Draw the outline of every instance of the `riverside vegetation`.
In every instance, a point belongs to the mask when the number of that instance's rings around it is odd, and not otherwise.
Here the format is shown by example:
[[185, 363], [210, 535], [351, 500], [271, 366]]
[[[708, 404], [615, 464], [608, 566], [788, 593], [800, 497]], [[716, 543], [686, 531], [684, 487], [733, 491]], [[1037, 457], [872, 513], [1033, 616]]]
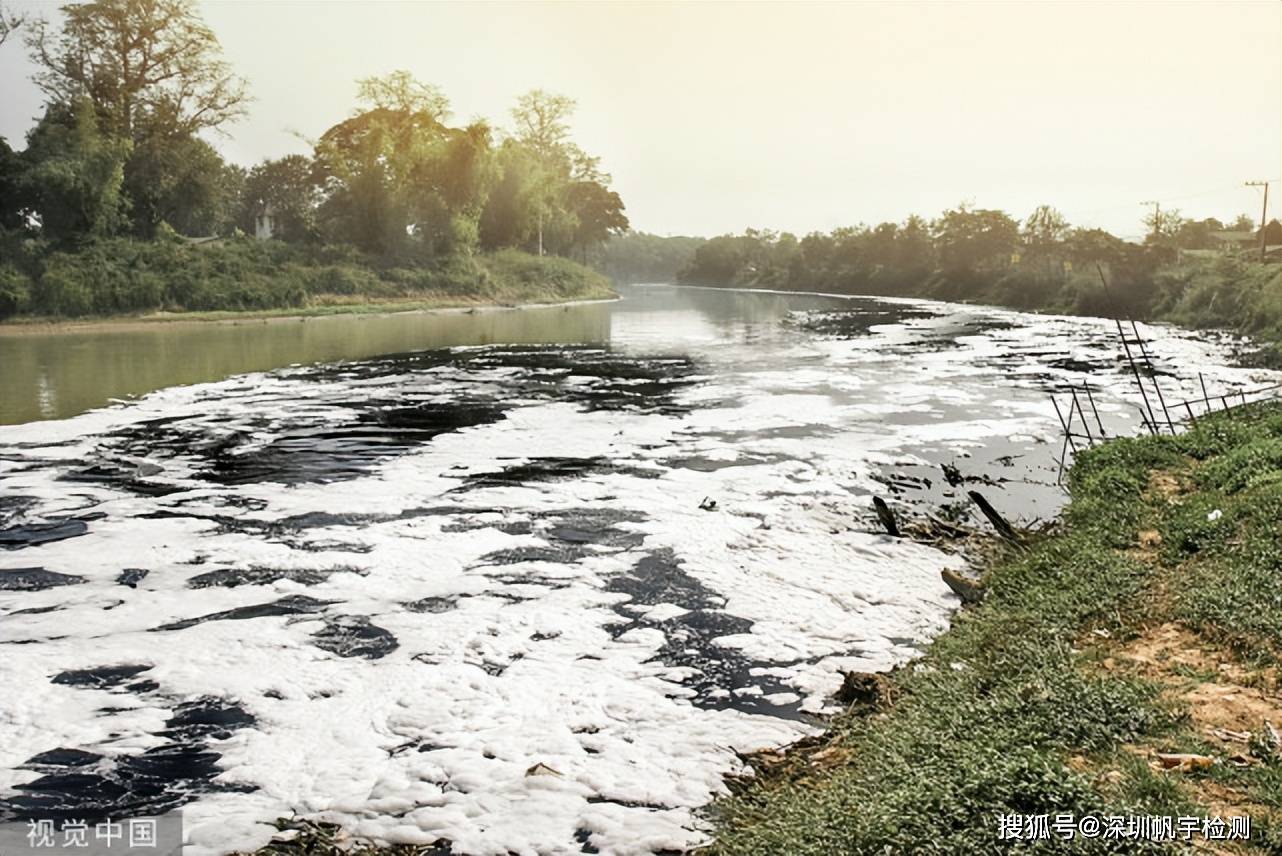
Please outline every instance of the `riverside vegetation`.
[[25, 20], [0, 8], [0, 44], [15, 33], [25, 35], [46, 109], [17, 152], [0, 138], [0, 318], [30, 315], [72, 317], [156, 311], [272, 310], [378, 304], [453, 305], [480, 302], [527, 302], [610, 296], [606, 280], [574, 262], [629, 226], [622, 201], [595, 159], [570, 139], [571, 98], [535, 89], [519, 98], [506, 131], [479, 119], [462, 126], [451, 125], [449, 102], [441, 90], [402, 71], [358, 81], [358, 108], [310, 142], [311, 152], [266, 160], [248, 169], [227, 162], [204, 137], [224, 131], [247, 111], [248, 85], [223, 61], [218, 41], [190, 0], [91, 0], [63, 6], [60, 21]]
[[[679, 276], [681, 282], [698, 285], [917, 297], [992, 304], [1022, 310], [1171, 322], [1189, 327], [1229, 329], [1252, 337], [1265, 348], [1261, 357], [1276, 365], [1282, 356], [1282, 266], [1255, 262], [1260, 234], [1246, 215], [1227, 225], [1213, 218], [1189, 221], [1173, 210], [1145, 220], [1150, 232], [1143, 243], [1126, 242], [1100, 229], [1072, 228], [1056, 209], [1042, 205], [1022, 223], [1003, 212], [961, 205], [930, 221], [914, 216], [903, 223], [840, 229], [803, 236], [757, 230], [710, 239], [694, 249]], [[1269, 246], [1282, 245], [1282, 224], [1273, 219], [1262, 231]], [[1233, 234], [1255, 236], [1234, 246], [1224, 240]]]
[[[1251, 839], [1213, 852], [1282, 853], [1282, 703], [1278, 694], [1282, 662], [1282, 534], [1282, 408], [1268, 403], [1204, 418], [1183, 435], [1119, 439], [1084, 452], [1071, 470], [1071, 500], [1057, 531], [998, 557], [985, 572], [986, 599], [964, 610], [918, 661], [892, 672], [818, 738], [753, 759], [759, 775], [742, 780], [713, 809], [716, 838], [709, 854], [981, 853], [998, 851], [998, 817], [1015, 814], [1251, 816]], [[1020, 847], [1048, 852], [1113, 853], [1170, 852], [1171, 844], [1057, 838]]]

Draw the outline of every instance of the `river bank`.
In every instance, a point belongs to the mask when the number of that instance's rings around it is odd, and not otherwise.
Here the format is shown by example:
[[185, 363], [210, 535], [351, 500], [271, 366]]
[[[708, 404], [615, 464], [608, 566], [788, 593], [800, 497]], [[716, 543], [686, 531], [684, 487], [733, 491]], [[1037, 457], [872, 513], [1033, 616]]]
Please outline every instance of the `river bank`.
[[1178, 251], [1173, 247], [1129, 244], [1100, 232], [1073, 234], [1061, 244], [1043, 246], [1012, 244], [961, 257], [950, 255], [947, 242], [930, 244], [921, 233], [914, 238], [885, 223], [890, 249], [869, 245], [870, 235], [858, 233], [808, 236], [799, 242], [795, 237], [768, 232], [713, 238], [695, 248], [690, 262], [678, 275], [682, 284], [792, 291], [820, 291], [859, 295], [921, 298], [1005, 307], [1021, 311], [1170, 323], [1193, 329], [1230, 331], [1253, 339], [1259, 347], [1251, 359], [1254, 364], [1272, 367], [1282, 366], [1282, 266], [1256, 261], [1254, 256], [1203, 250]]
[[210, 244], [187, 244], [173, 240], [142, 241], [115, 237], [61, 250], [36, 242], [0, 245], [0, 330], [34, 324], [223, 320], [239, 318], [290, 317], [482, 306], [510, 306], [612, 298], [615, 294], [607, 277], [567, 259], [511, 250], [422, 260], [373, 257], [346, 246], [297, 245], [235, 237]]
[[610, 290], [601, 296], [570, 300], [551, 300], [516, 303], [470, 300], [444, 295], [427, 298], [408, 297], [397, 301], [320, 303], [309, 307], [252, 311], [159, 312], [141, 315], [80, 319], [63, 319], [44, 317], [26, 317], [0, 322], [0, 337], [92, 332], [126, 332], [171, 327], [218, 325], [232, 326], [288, 323], [343, 316], [431, 315], [436, 316], [487, 314], [539, 309], [557, 309], [610, 303], [620, 298]]
[[[1031, 815], [1132, 816], [1251, 817], [1250, 841], [1198, 841], [1218, 852], [1275, 852], [1282, 840], [1282, 756], [1275, 726], [1282, 724], [1279, 678], [1282, 541], [1275, 526], [1282, 503], [1282, 408], [1270, 403], [1204, 418], [1182, 436], [1117, 440], [1083, 453], [1069, 474], [1072, 499], [1056, 531], [1001, 554], [984, 573], [984, 602], [958, 612], [951, 628], [932, 642], [921, 659], [883, 676], [851, 682], [850, 707], [819, 737], [750, 759], [758, 775], [732, 781], [733, 794], [714, 805], [715, 854], [952, 853], [1002, 850], [1000, 818], [1019, 817], [1020, 838], [1028, 836]], [[1113, 838], [1056, 840], [1057, 852], [1166, 852], [1174, 844]]]

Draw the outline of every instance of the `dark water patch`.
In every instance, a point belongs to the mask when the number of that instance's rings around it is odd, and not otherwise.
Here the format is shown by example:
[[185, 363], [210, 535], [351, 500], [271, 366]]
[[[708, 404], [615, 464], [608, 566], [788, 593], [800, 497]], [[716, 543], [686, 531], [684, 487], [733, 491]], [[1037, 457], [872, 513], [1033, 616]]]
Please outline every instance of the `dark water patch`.
[[500, 521], [489, 522], [472, 519], [465, 519], [460, 521], [443, 525], [440, 530], [444, 533], [457, 533], [474, 531], [482, 529], [494, 529], [509, 535], [517, 536], [533, 534], [533, 522], [527, 519], [512, 519]]
[[663, 459], [660, 463], [664, 466], [675, 469], [686, 469], [698, 472], [708, 473], [730, 468], [749, 466], [767, 465], [789, 460], [788, 456], [782, 455], [760, 456], [738, 456], [732, 459], [717, 459], [696, 455]]
[[155, 735], [165, 742], [141, 753], [111, 758], [80, 749], [59, 748], [34, 755], [21, 766], [44, 773], [33, 781], [16, 786], [18, 795], [0, 798], [0, 821], [24, 820], [35, 817], [51, 818], [56, 821], [83, 820], [92, 825], [104, 820], [163, 814], [187, 803], [202, 794], [220, 791], [247, 792], [253, 788], [214, 781], [222, 771], [217, 763], [221, 755], [209, 746], [214, 741], [230, 738], [237, 730], [252, 726], [255, 720], [239, 704], [221, 699], [206, 698], [177, 705], [163, 729]]
[[572, 583], [559, 577], [534, 574], [508, 573], [487, 573], [486, 577], [493, 581], [501, 583], [506, 586], [536, 586], [551, 590], [560, 590], [568, 588]]
[[627, 594], [632, 604], [652, 606], [664, 603], [670, 603], [689, 610], [720, 608], [725, 606], [725, 598], [705, 586], [682, 569], [680, 561], [671, 550], [665, 548], [645, 556], [636, 563], [630, 573], [612, 578], [605, 587], [605, 591]]
[[[1109, 360], [1092, 360], [1069, 357], [1062, 357], [1044, 362], [1047, 366], [1065, 371], [1090, 374], [1102, 373], [1115, 369], [1115, 364]], [[1036, 354], [1025, 354], [1030, 357], [1045, 356]]]
[[88, 524], [83, 520], [74, 518], [47, 522], [22, 524], [0, 530], [0, 549], [16, 549], [78, 537], [88, 533]]
[[44, 614], [57, 611], [62, 607], [55, 605], [40, 607], [34, 607], [16, 610], [8, 614], [14, 616], [21, 615], [27, 615]]
[[116, 583], [130, 588], [134, 588], [151, 572], [147, 569], [134, 568], [126, 568], [116, 577]]
[[903, 323], [910, 320], [938, 317], [938, 312], [906, 304], [892, 304], [870, 299], [852, 298], [843, 308], [826, 311], [795, 312], [788, 315], [785, 324], [826, 337], [845, 340], [869, 337], [873, 332], [872, 327]]
[[[715, 641], [721, 637], [751, 633], [752, 621], [723, 612], [725, 599], [685, 572], [672, 551], [664, 550], [640, 558], [630, 574], [614, 577], [605, 590], [629, 594], [630, 601], [614, 605], [613, 610], [626, 621], [609, 626], [608, 631], [614, 638], [640, 628], [658, 628], [665, 640], [653, 658], [667, 666], [691, 671], [680, 683], [694, 692], [693, 705], [709, 709], [730, 709], [790, 718], [801, 718], [797, 704], [775, 705], [761, 696], [795, 691], [771, 676], [752, 675], [754, 669], [777, 664], [754, 661], [736, 649], [722, 646]], [[628, 609], [637, 605], [654, 606], [661, 604], [673, 604], [690, 611], [674, 618], [658, 621], [636, 616]], [[735, 690], [758, 689], [758, 694], [736, 695]]]
[[457, 490], [464, 490], [485, 487], [499, 487], [567, 480], [613, 471], [615, 467], [609, 459], [597, 456], [587, 458], [565, 457], [540, 457], [525, 459], [520, 463], [505, 467], [501, 470], [472, 474], [465, 477], [464, 485]]
[[336, 602], [319, 600], [303, 595], [290, 595], [272, 602], [239, 607], [194, 618], [182, 620], [153, 628], [156, 631], [181, 630], [210, 621], [227, 620], [244, 620], [268, 617], [300, 615], [317, 613]]
[[[121, 429], [108, 436], [107, 443], [119, 454], [152, 459], [184, 459], [194, 466], [196, 479], [228, 486], [270, 482], [288, 484], [336, 481], [363, 475], [382, 460], [422, 445], [438, 435], [502, 419], [504, 407], [481, 401], [460, 400], [444, 403], [431, 402], [406, 406], [402, 400], [374, 396], [357, 400], [334, 399], [292, 415], [278, 424], [262, 419], [247, 421], [230, 430], [216, 426], [220, 420], [198, 415], [179, 421], [142, 423]], [[109, 464], [97, 464], [87, 470], [65, 476], [76, 480], [105, 481], [136, 490], [137, 476], [133, 471]], [[258, 439], [263, 432], [276, 434], [264, 444]], [[169, 492], [184, 489], [170, 485]]]
[[638, 547], [645, 539], [644, 533], [622, 528], [617, 524], [641, 522], [646, 518], [643, 514], [625, 509], [595, 508], [571, 508], [532, 515], [530, 531], [546, 539], [543, 545], [526, 545], [498, 550], [484, 555], [477, 561], [477, 565], [507, 565], [531, 562], [572, 563], [590, 555], [620, 552]]
[[131, 492], [139, 495], [157, 497], [179, 492], [185, 489], [175, 485], [149, 480], [143, 477], [143, 473], [154, 474], [160, 472], [159, 468], [143, 468], [104, 461], [81, 468], [72, 470], [61, 475], [58, 480], [76, 483], [98, 484]]
[[312, 636], [312, 643], [322, 649], [343, 657], [359, 657], [369, 659], [379, 659], [399, 647], [399, 643], [390, 631], [372, 624], [366, 616], [337, 616], [326, 619], [325, 627]]
[[16, 521], [20, 519], [30, 510], [38, 504], [38, 499], [32, 496], [20, 495], [10, 495], [8, 496], [0, 496], [0, 528], [8, 527]]
[[545, 547], [529, 546], [498, 550], [485, 554], [478, 559], [477, 566], [494, 565], [509, 565], [530, 562], [573, 563], [587, 554], [581, 547], [565, 545], [559, 547], [549, 546]]
[[122, 665], [104, 666], [87, 669], [65, 671], [57, 674], [51, 679], [53, 684], [88, 687], [96, 689], [114, 689], [127, 683], [138, 675], [151, 669], [152, 665], [138, 664], [124, 664]]
[[505, 369], [522, 368], [529, 370], [516, 384], [518, 392], [537, 398], [549, 398], [581, 404], [588, 410], [627, 410], [669, 412], [682, 412], [686, 409], [676, 405], [674, 397], [678, 391], [692, 383], [696, 367], [692, 359], [684, 355], [661, 355], [639, 356], [591, 346], [570, 347], [495, 348], [472, 353], [470, 362], [474, 366]]
[[[198, 480], [225, 485], [328, 482], [364, 475], [384, 459], [418, 448], [440, 435], [502, 420], [510, 409], [532, 401], [570, 401], [587, 409], [672, 410], [674, 391], [689, 383], [693, 365], [686, 357], [639, 357], [591, 347], [503, 347], [400, 355], [289, 372], [287, 380], [307, 387], [306, 404], [276, 418], [201, 414], [144, 422], [118, 429], [105, 437], [95, 462], [62, 475], [65, 480], [99, 483], [157, 496], [192, 488], [152, 478], [162, 472], [157, 462], [179, 460]], [[432, 400], [413, 400], [426, 395], [422, 385], [430, 385]], [[440, 399], [448, 383], [450, 399]], [[501, 384], [501, 398], [493, 389]]]
[[498, 421], [504, 417], [501, 408], [464, 402], [365, 412], [352, 423], [335, 425], [328, 419], [312, 427], [293, 427], [266, 445], [246, 448], [244, 444], [228, 444], [205, 459], [206, 467], [198, 478], [226, 485], [240, 485], [267, 482], [290, 484], [334, 481], [362, 476], [387, 457], [399, 454], [426, 443], [441, 434]]
[[0, 570], [0, 591], [37, 591], [62, 586], [80, 584], [86, 581], [83, 577], [53, 572], [40, 567], [25, 567], [12, 569]]
[[335, 573], [353, 573], [364, 575], [366, 571], [352, 567], [339, 567], [324, 569], [283, 569], [256, 567], [242, 569], [232, 568], [215, 570], [196, 575], [187, 581], [187, 587], [195, 589], [214, 587], [234, 588], [243, 585], [264, 585], [283, 580], [287, 580], [304, 585], [316, 585], [324, 582]]
[[103, 758], [101, 754], [70, 748], [58, 748], [40, 753], [28, 759], [18, 768], [40, 772], [51, 772], [61, 769], [82, 767], [94, 764]]
[[457, 608], [457, 598], [451, 597], [427, 597], [402, 604], [404, 608], [412, 612], [437, 614], [451, 611]]

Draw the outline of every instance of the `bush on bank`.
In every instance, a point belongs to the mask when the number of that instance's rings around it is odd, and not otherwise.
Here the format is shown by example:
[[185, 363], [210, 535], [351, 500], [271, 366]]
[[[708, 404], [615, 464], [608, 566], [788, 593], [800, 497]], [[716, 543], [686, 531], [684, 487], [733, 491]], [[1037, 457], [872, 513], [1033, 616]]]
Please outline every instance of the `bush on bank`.
[[152, 241], [114, 238], [89, 242], [74, 248], [56, 248], [30, 240], [0, 248], [0, 319], [25, 315], [70, 318], [137, 314], [151, 312], [274, 310], [305, 307], [316, 303], [371, 302], [429, 298], [445, 303], [478, 301], [535, 302], [610, 296], [606, 278], [565, 258], [535, 256], [511, 249], [490, 254], [432, 259], [375, 259], [347, 246], [306, 246], [239, 238], [199, 246], [165, 238]]

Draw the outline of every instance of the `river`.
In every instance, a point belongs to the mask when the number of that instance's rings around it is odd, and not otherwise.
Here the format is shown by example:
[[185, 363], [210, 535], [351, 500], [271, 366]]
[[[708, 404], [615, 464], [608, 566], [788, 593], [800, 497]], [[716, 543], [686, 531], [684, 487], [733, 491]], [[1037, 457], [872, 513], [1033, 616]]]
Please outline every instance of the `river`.
[[[193, 854], [220, 854], [265, 844], [272, 819], [295, 812], [340, 823], [357, 835], [416, 845], [448, 840], [459, 853], [651, 853], [690, 847], [705, 835], [698, 814], [745, 751], [782, 744], [813, 731], [846, 670], [884, 670], [912, 658], [958, 606], [939, 574], [959, 557], [880, 532], [870, 498], [885, 496], [906, 520], [925, 510], [978, 524], [965, 492], [976, 488], [1012, 520], [1052, 518], [1066, 498], [1056, 481], [1060, 434], [1050, 396], [1087, 381], [1109, 434], [1137, 432], [1139, 399], [1111, 322], [926, 302], [636, 286], [614, 304], [474, 315], [401, 316], [0, 338], [0, 431], [0, 820], [39, 816], [115, 818], [183, 809]], [[1142, 326], [1168, 399], [1197, 395], [1199, 372], [1218, 393], [1274, 380], [1274, 374], [1232, 367], [1232, 339]]]

